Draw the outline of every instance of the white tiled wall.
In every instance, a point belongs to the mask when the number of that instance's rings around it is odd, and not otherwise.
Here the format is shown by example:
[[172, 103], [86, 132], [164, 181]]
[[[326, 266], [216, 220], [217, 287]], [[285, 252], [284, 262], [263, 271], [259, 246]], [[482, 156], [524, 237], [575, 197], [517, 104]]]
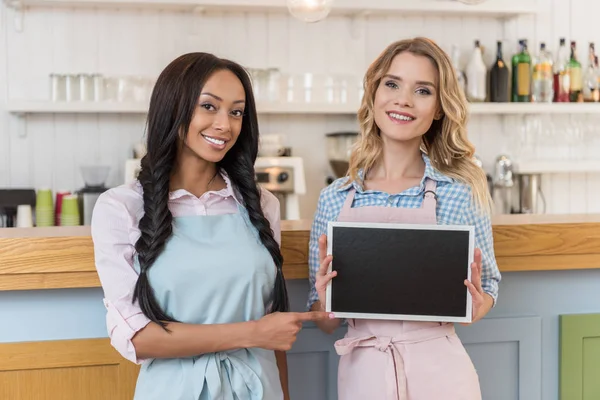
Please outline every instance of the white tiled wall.
[[[31, 115], [22, 119], [6, 112], [6, 101], [18, 99], [43, 100], [49, 97], [48, 73], [98, 72], [103, 74], [156, 76], [167, 63], [184, 52], [207, 51], [231, 58], [249, 67], [277, 67], [286, 72], [340, 73], [362, 75], [368, 65], [390, 41], [416, 35], [430, 36], [448, 51], [454, 42], [462, 47], [464, 63], [476, 37], [485, 47], [486, 64], [493, 63], [496, 39], [504, 40], [506, 61], [513, 55], [518, 38], [527, 38], [533, 52], [543, 40], [555, 51], [560, 36], [579, 41], [579, 58], [586, 65], [587, 43], [592, 40], [600, 44], [600, 31], [595, 27], [600, 3], [583, 0], [538, 0], [543, 11], [538, 16], [522, 17], [506, 22], [490, 18], [409, 16], [347, 18], [335, 15], [318, 24], [306, 25], [282, 14], [197, 14], [142, 10], [70, 10], [34, 9], [24, 13], [23, 32], [17, 32], [12, 21], [13, 11], [0, 4], [0, 110], [0, 187], [48, 186], [57, 189], [78, 189], [83, 183], [77, 167], [83, 163], [110, 163], [113, 167], [108, 184], [116, 185], [122, 182], [124, 160], [130, 155], [132, 145], [143, 138], [144, 117], [132, 115]], [[281, 133], [296, 155], [305, 157], [308, 192], [301, 204], [301, 218], [310, 218], [329, 169], [326, 158], [325, 133], [338, 130], [357, 129], [357, 124], [351, 116], [312, 116], [270, 115], [260, 117], [262, 133]], [[559, 174], [544, 176], [543, 185], [550, 213], [600, 212], [600, 177], [595, 174]], [[468, 131], [489, 170], [498, 152], [513, 153], [518, 139], [519, 117], [473, 116]], [[566, 118], [581, 118], [595, 122], [595, 116], [552, 116], [554, 122]]]

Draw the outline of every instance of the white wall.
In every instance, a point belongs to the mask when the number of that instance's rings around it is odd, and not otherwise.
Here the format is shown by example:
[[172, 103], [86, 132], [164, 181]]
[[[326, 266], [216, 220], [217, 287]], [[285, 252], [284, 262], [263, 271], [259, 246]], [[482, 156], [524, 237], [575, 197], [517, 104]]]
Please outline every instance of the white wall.
[[[16, 32], [12, 18], [14, 11], [0, 5], [0, 133], [0, 187], [50, 186], [55, 189], [78, 189], [83, 183], [77, 167], [83, 163], [110, 163], [113, 167], [108, 184], [121, 184], [124, 160], [129, 157], [132, 145], [143, 138], [144, 117], [131, 115], [31, 115], [22, 119], [6, 112], [6, 100], [47, 100], [49, 91], [48, 74], [52, 72], [62, 73], [95, 72], [118, 75], [157, 75], [168, 62], [184, 52], [205, 51], [231, 58], [249, 67], [277, 67], [289, 73], [312, 72], [362, 74], [371, 60], [391, 41], [415, 35], [425, 35], [437, 41], [447, 51], [456, 42], [462, 49], [465, 63], [474, 39], [478, 38], [486, 48], [485, 57], [487, 65], [493, 63], [496, 39], [505, 40], [505, 60], [509, 60], [515, 50], [518, 38], [527, 38], [533, 51], [545, 40], [554, 52], [561, 35], [578, 42], [580, 60], [587, 66], [587, 43], [592, 40], [600, 45], [600, 31], [595, 27], [600, 3], [583, 0], [538, 0], [543, 11], [539, 16], [523, 17], [504, 23], [492, 18], [424, 17], [366, 17], [353, 20], [347, 17], [333, 16], [318, 24], [306, 25], [282, 14], [218, 14], [204, 15], [142, 10], [70, 10], [36, 9], [25, 12], [23, 32]], [[302, 203], [302, 218], [310, 218], [329, 169], [327, 163], [324, 133], [357, 128], [354, 118], [347, 116], [269, 116], [260, 117], [262, 133], [282, 133], [295, 154], [305, 158], [308, 192]], [[548, 202], [548, 213], [600, 212], [600, 177], [595, 174], [561, 174], [544, 177], [543, 186]], [[469, 134], [488, 170], [499, 152], [513, 153], [521, 117], [473, 116], [469, 126]], [[592, 119], [600, 116], [552, 116], [554, 123]]]

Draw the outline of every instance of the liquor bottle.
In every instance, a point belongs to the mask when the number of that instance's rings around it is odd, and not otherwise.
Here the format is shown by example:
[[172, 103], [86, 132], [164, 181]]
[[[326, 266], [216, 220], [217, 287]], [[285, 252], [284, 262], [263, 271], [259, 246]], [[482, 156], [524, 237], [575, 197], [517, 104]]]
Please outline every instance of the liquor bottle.
[[475, 40], [475, 46], [466, 68], [467, 86], [467, 97], [470, 102], [485, 102], [487, 95], [487, 87], [486, 83], [487, 77], [487, 69], [483, 61], [482, 53], [479, 40]]
[[552, 102], [554, 97], [553, 84], [553, 75], [552, 70], [553, 64], [552, 57], [549, 51], [546, 50], [546, 45], [542, 42], [540, 45], [540, 51], [535, 61], [533, 71], [533, 79], [532, 102]]
[[599, 95], [599, 91], [597, 79], [597, 73], [595, 59], [596, 59], [594, 42], [589, 42], [588, 66], [585, 73], [583, 80], [583, 98], [584, 102], [597, 102]]
[[460, 68], [460, 48], [456, 45], [452, 45], [452, 63], [456, 73], [459, 85], [459, 86], [466, 96], [466, 77], [464, 73]]
[[490, 102], [510, 102], [509, 93], [509, 70], [503, 59], [502, 48], [502, 42], [497, 40], [497, 51], [496, 60], [490, 71]]
[[567, 71], [567, 65], [569, 58], [569, 52], [565, 45], [566, 41], [565, 38], [560, 38], [559, 47], [554, 64], [554, 102], [569, 102], [569, 98], [570, 78]]
[[576, 47], [576, 42], [571, 40], [571, 55], [569, 60], [567, 64], [567, 71], [569, 75], [570, 82], [569, 91], [569, 98], [570, 102], [583, 102], [582, 88], [583, 84], [581, 66], [580, 62], [577, 60]]
[[516, 54], [512, 57], [512, 69], [513, 73], [512, 80], [512, 102], [531, 102], [531, 58], [527, 50], [527, 41], [523, 39], [519, 41], [520, 48], [520, 52]]
[[599, 60], [598, 56], [595, 56], [594, 64], [596, 73], [596, 77], [597, 87], [598, 88], [597, 93], [597, 97], [595, 97], [594, 101], [596, 102], [600, 102], [600, 73]]

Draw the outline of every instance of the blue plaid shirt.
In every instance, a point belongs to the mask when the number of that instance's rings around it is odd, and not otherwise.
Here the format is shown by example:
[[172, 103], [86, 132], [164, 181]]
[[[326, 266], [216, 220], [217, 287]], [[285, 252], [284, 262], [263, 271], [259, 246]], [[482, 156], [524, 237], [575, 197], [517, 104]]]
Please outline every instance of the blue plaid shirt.
[[[321, 191], [311, 231], [309, 245], [309, 274], [310, 288], [308, 304], [309, 309], [318, 298], [315, 286], [315, 277], [319, 267], [318, 238], [327, 232], [327, 222], [336, 221], [351, 187], [357, 189], [352, 207], [371, 206], [417, 208], [421, 207], [425, 185], [425, 177], [436, 181], [437, 207], [436, 211], [438, 224], [455, 225], [470, 225], [475, 227], [475, 247], [480, 248], [482, 255], [482, 289], [494, 298], [494, 305], [498, 295], [498, 285], [501, 279], [501, 275], [498, 269], [494, 252], [491, 221], [489, 215], [483, 215], [476, 210], [472, 200], [471, 190], [469, 186], [442, 174], [433, 168], [427, 155], [421, 153], [425, 164], [425, 173], [419, 186], [410, 188], [398, 194], [389, 194], [381, 191], [365, 190], [356, 182], [349, 183], [346, 177], [339, 178]], [[359, 175], [362, 180], [362, 170]]]

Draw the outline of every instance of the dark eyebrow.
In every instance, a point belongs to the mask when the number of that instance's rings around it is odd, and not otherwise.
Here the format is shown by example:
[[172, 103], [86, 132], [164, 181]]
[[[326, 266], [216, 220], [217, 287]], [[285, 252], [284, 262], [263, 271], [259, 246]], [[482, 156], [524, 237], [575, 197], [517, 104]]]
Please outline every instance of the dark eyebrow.
[[[418, 85], [422, 85], [429, 86], [435, 89], [435, 85], [431, 82], [427, 81], [417, 81], [416, 84]], [[387, 74], [383, 77], [386, 78], [387, 76], [387, 78], [399, 81], [403, 81], [404, 80], [400, 77], [393, 75]]]
[[[203, 95], [207, 95], [212, 97], [219, 101], [223, 101], [223, 99], [218, 96], [213, 94], [209, 92], [204, 92], [200, 94]], [[237, 100], [233, 102], [234, 104], [239, 103], [245, 103], [245, 100], [241, 99], [243, 100]]]

